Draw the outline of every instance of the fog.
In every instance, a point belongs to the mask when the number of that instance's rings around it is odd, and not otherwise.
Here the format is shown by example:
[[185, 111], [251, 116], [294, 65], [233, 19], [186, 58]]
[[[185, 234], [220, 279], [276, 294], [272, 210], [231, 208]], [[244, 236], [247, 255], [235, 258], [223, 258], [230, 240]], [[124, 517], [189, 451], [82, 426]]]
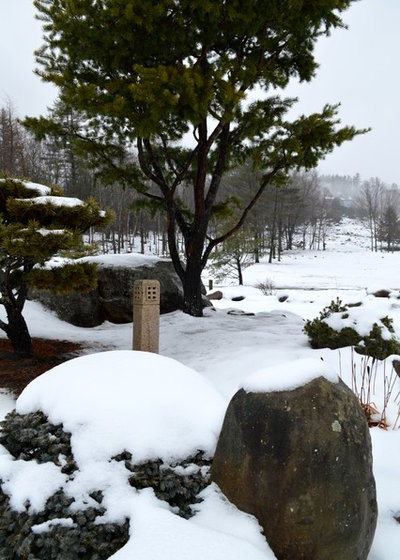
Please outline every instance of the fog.
[[[372, 131], [337, 149], [320, 164], [319, 171], [326, 174], [354, 175], [359, 172], [363, 178], [378, 177], [389, 184], [394, 182], [400, 185], [399, 148], [400, 113], [398, 109], [399, 86], [398, 57], [400, 50], [400, 35], [397, 27], [400, 20], [400, 0], [359, 0], [342, 16], [350, 29], [334, 31], [331, 37], [321, 39], [317, 45], [316, 56], [320, 66], [315, 79], [311, 83], [300, 85], [292, 83], [283, 94], [300, 97], [296, 113], [308, 113], [318, 111], [327, 103], [341, 103], [339, 116], [344, 124], [354, 125], [360, 128], [371, 127]], [[44, 83], [34, 73], [35, 62], [33, 52], [41, 43], [41, 24], [33, 18], [35, 11], [31, 0], [0, 0], [0, 102], [4, 105], [9, 99], [19, 116], [29, 115], [34, 116], [45, 113], [56, 97], [56, 88]]]

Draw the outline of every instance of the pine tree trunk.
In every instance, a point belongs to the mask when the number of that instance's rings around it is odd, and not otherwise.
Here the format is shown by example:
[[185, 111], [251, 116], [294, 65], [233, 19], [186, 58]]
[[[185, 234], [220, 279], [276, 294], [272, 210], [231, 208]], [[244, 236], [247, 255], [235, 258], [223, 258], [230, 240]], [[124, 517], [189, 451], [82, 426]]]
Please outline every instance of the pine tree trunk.
[[236, 259], [236, 264], [238, 276], [238, 282], [241, 287], [243, 284], [243, 275], [242, 270], [241, 263], [239, 258]]
[[260, 237], [257, 232], [256, 232], [254, 236], [255, 247], [254, 248], [254, 255], [255, 263], [257, 264], [260, 262], [259, 257], [259, 252]]
[[194, 266], [188, 261], [184, 278], [182, 282], [183, 286], [184, 295], [183, 312], [192, 316], [199, 317], [203, 317], [203, 308], [201, 284], [201, 268], [198, 266]]
[[33, 349], [31, 337], [25, 320], [20, 310], [12, 307], [6, 306], [8, 320], [8, 324], [3, 327], [11, 343], [15, 353], [22, 356], [29, 356], [33, 354]]

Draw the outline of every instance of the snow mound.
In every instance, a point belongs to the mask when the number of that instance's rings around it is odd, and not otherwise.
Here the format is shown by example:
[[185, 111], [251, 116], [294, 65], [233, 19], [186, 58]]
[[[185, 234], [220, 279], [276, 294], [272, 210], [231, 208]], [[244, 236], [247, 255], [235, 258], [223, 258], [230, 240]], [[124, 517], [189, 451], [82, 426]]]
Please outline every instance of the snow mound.
[[145, 266], [152, 267], [155, 263], [162, 262], [167, 262], [170, 260], [151, 255], [138, 253], [122, 253], [120, 254], [106, 254], [87, 257], [82, 258], [82, 261], [95, 263], [101, 265], [109, 267], [140, 267]]
[[50, 370], [36, 379], [28, 385], [17, 400], [16, 409], [18, 413], [25, 414], [42, 410], [53, 424], [62, 423], [66, 431], [71, 432], [71, 445], [76, 462], [80, 465], [108, 460], [124, 450], [131, 452], [136, 463], [149, 459], [159, 458], [165, 460], [189, 456], [201, 449], [212, 456], [215, 448], [227, 403], [208, 382], [198, 373], [175, 360], [150, 353], [126, 350], [103, 352], [73, 359]]
[[276, 366], [265, 368], [255, 372], [244, 380], [242, 387], [246, 392], [267, 392], [292, 390], [308, 383], [314, 379], [322, 376], [334, 383], [339, 381], [338, 373], [331, 367], [321, 360], [312, 358], [306, 358], [284, 363], [278, 367]]

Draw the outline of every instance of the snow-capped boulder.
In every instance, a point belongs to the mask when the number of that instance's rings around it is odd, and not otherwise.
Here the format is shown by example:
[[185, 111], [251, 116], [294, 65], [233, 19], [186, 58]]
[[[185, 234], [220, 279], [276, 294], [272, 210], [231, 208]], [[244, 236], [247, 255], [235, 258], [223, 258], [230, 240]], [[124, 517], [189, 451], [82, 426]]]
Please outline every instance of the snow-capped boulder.
[[160, 284], [160, 313], [166, 313], [183, 308], [183, 292], [181, 283], [174, 269], [171, 261], [155, 257], [136, 254], [127, 255], [114, 255], [86, 258], [88, 262], [95, 262], [98, 266], [98, 288], [87, 294], [72, 293], [62, 294], [54, 294], [46, 290], [31, 290], [29, 298], [39, 301], [48, 308], [56, 312], [59, 318], [77, 326], [86, 327], [94, 327], [106, 320], [115, 323], [126, 323], [132, 321], [133, 305], [132, 295], [134, 280], [145, 279], [159, 280]]
[[[213, 461], [212, 479], [238, 508], [256, 516], [275, 555], [280, 560], [339, 560], [350, 559], [366, 560], [373, 540], [377, 517], [375, 482], [372, 471], [372, 456], [370, 436], [364, 414], [354, 394], [343, 383], [324, 377], [303, 376], [301, 370], [309, 366], [317, 376], [322, 369], [317, 362], [297, 365], [291, 365], [288, 371], [281, 370], [276, 384], [271, 370], [259, 373], [235, 394], [228, 408]], [[284, 387], [285, 374], [294, 386]]]

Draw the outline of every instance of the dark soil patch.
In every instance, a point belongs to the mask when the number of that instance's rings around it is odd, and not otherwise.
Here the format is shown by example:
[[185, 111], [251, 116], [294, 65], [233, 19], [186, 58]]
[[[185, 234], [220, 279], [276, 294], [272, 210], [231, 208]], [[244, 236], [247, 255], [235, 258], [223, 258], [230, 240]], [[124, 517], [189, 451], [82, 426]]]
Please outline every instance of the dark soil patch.
[[68, 341], [33, 338], [34, 355], [30, 357], [19, 357], [13, 354], [11, 345], [8, 339], [0, 339], [0, 387], [11, 390], [14, 394], [19, 395], [28, 383], [39, 375], [61, 363], [77, 356], [81, 354], [85, 348], [79, 344]]

